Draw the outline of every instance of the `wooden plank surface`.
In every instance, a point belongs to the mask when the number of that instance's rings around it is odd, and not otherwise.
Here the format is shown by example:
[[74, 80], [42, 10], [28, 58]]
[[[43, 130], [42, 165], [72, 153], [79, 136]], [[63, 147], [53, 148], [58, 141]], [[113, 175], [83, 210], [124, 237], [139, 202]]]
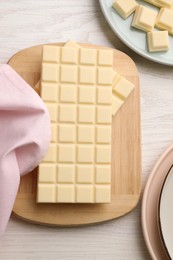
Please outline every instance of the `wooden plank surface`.
[[[114, 50], [114, 67], [118, 73], [125, 77], [130, 81], [135, 84], [135, 90], [130, 96], [123, 107], [114, 117], [112, 123], [112, 176], [111, 199], [111, 203], [99, 205], [81, 204], [36, 204], [37, 169], [32, 173], [22, 178], [21, 183], [14, 207], [13, 211], [15, 215], [25, 220], [41, 224], [67, 226], [71, 226], [82, 225], [100, 222], [119, 217], [129, 212], [136, 206], [140, 196], [141, 184], [141, 149], [140, 126], [140, 113], [139, 90], [139, 79], [137, 70], [133, 61], [126, 55], [120, 51]], [[33, 88], [40, 79], [41, 58], [42, 46], [37, 46], [23, 50], [16, 54], [10, 59], [9, 63]], [[94, 47], [99, 48], [99, 46], [81, 44], [85, 47]]]

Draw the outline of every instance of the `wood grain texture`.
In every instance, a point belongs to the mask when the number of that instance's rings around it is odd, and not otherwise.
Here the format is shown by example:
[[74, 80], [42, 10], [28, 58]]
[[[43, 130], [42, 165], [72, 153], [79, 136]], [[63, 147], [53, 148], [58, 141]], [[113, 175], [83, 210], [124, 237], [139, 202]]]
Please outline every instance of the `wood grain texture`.
[[[112, 125], [112, 159], [111, 204], [45, 204], [47, 203], [40, 204], [36, 203], [37, 183], [37, 169], [32, 173], [22, 177], [18, 193], [13, 210], [14, 214], [20, 218], [32, 222], [41, 224], [65, 226], [73, 226], [91, 224], [101, 222], [122, 216], [132, 210], [137, 204], [139, 200], [141, 188], [141, 151], [140, 112], [139, 89], [139, 79], [137, 70], [133, 61], [125, 54], [114, 49], [114, 69], [129, 80], [135, 85], [135, 89], [128, 98], [123, 106], [113, 118]], [[31, 48], [23, 50], [14, 55], [9, 61], [9, 65], [14, 69], [34, 88], [40, 78], [40, 72], [42, 60], [42, 46], [36, 46]], [[89, 48], [101, 48], [98, 46], [85, 44], [80, 45]], [[57, 44], [61, 46], [62, 44]]]
[[[161, 154], [173, 141], [173, 68], [153, 63], [141, 57], [126, 47], [110, 29], [102, 14], [97, 0], [89, 0], [85, 1], [77, 0], [24, 0], [0, 0], [0, 31], [1, 35], [0, 46], [0, 62], [6, 63], [13, 54], [22, 49], [39, 44], [55, 42], [64, 42], [70, 39], [80, 42], [85, 42], [92, 43], [118, 49], [128, 54], [135, 62], [140, 73], [141, 99], [142, 147], [142, 183], [143, 188], [155, 162]], [[74, 228], [53, 228], [30, 224], [19, 220], [12, 216], [8, 226], [6, 232], [0, 242], [0, 260], [35, 260], [39, 259], [44, 260], [50, 259], [79, 260], [150, 260], [143, 238], [140, 221], [141, 201], [135, 210], [121, 218], [98, 225]]]

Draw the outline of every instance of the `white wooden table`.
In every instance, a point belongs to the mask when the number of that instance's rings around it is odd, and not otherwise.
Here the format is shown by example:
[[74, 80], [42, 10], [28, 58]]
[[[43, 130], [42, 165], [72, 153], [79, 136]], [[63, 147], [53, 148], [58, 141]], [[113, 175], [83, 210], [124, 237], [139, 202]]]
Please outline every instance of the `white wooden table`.
[[[136, 54], [125, 46], [115, 35], [109, 27], [102, 14], [97, 0], [24, 0], [0, 0], [0, 61], [5, 64], [11, 56], [18, 51], [24, 48], [34, 45], [51, 42], [62, 42], [71, 39], [80, 42], [98, 44], [116, 48], [128, 54], [135, 61], [140, 73], [141, 85], [142, 135], [142, 144], [143, 160], [142, 181], [144, 186], [154, 164], [163, 151], [173, 142], [173, 68], [160, 65], [148, 61]], [[12, 217], [5, 234], [0, 243], [0, 259], [5, 260], [46, 259], [44, 260], [64, 259], [75, 260], [79, 259], [120, 260], [135, 260], [150, 259], [143, 238], [140, 221], [141, 203], [139, 203], [138, 207], [131, 213], [122, 218], [99, 225], [95, 226], [75, 228], [51, 228], [29, 224]]]

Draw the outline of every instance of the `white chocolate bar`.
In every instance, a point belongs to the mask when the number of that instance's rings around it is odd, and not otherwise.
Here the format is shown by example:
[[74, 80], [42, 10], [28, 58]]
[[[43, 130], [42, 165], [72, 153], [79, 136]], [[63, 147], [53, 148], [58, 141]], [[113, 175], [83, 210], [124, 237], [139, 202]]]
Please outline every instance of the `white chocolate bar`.
[[161, 7], [172, 8], [173, 8], [173, 0], [144, 0], [144, 1], [149, 3], [155, 6], [163, 8]]
[[173, 35], [173, 10], [165, 8], [161, 8], [161, 9], [157, 18], [156, 23], [156, 27], [163, 30], [167, 30], [169, 33], [169, 34]]
[[[134, 87], [131, 83], [121, 77], [116, 73], [112, 74], [113, 54], [111, 50], [104, 50], [84, 49], [75, 43], [70, 41], [62, 48], [50, 46], [45, 46], [43, 56], [44, 58], [42, 74], [42, 97], [46, 104], [49, 110], [51, 121], [51, 129], [52, 135], [50, 147], [48, 153], [39, 167], [39, 174], [37, 200], [41, 203], [54, 203], [58, 202], [71, 203], [106, 203], [110, 201], [110, 194], [111, 168], [110, 163], [111, 149], [111, 119], [110, 112], [117, 112]], [[88, 70], [84, 73], [79, 73], [74, 77], [75, 72], [74, 68], [71, 74], [69, 68], [73, 63], [73, 67], [79, 66]], [[102, 72], [99, 76], [99, 69], [97, 79], [93, 77], [92, 68], [97, 65]], [[47, 65], [55, 65], [60, 67], [58, 75], [54, 68], [50, 71], [50, 66], [47, 71]], [[64, 63], [68, 68], [68, 73], [62, 77], [63, 70], [62, 70]], [[51, 52], [62, 57], [61, 61], [56, 57]], [[113, 85], [113, 95], [112, 88], [111, 77], [114, 78]], [[98, 81], [95, 86], [93, 80]], [[118, 101], [122, 104], [117, 106]], [[75, 58], [77, 54], [79, 58]], [[76, 61], [80, 61], [79, 65]], [[63, 83], [59, 82], [63, 79]]]
[[117, 1], [113, 2], [113, 5], [112, 5], [114, 9], [118, 12], [120, 16], [124, 19], [128, 18], [136, 9], [136, 8], [138, 5], [136, 1], [134, 0], [115, 0]]
[[139, 5], [136, 10], [135, 13], [132, 23], [132, 26], [143, 31], [150, 32], [148, 31], [152, 31], [155, 25], [157, 14], [157, 12], [152, 10], [151, 9], [141, 5]]
[[110, 203], [111, 152], [112, 92], [113, 72], [112, 68], [113, 60], [113, 50], [101, 50], [78, 48], [74, 48], [69, 45], [66, 48], [54, 46], [45, 46], [43, 50], [42, 80], [42, 85], [41, 96], [47, 105], [50, 115], [52, 132], [51, 143], [47, 154], [39, 167], [38, 185], [37, 202], [43, 203]]
[[148, 32], [147, 36], [148, 38], [148, 46], [149, 52], [153, 52], [168, 51], [169, 49], [169, 40], [168, 31], [151, 31], [153, 32]]

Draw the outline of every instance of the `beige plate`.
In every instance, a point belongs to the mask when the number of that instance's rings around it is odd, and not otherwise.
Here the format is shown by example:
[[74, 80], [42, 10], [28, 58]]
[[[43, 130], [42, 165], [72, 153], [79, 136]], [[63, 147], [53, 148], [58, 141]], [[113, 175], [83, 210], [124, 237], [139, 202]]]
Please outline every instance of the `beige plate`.
[[[140, 113], [139, 90], [139, 79], [137, 70], [135, 64], [128, 56], [121, 52], [114, 50], [114, 68], [123, 76], [136, 85], [135, 91], [130, 96], [125, 104], [113, 119], [112, 125], [113, 129], [112, 134], [112, 176], [111, 199], [111, 204], [96, 204], [36, 204], [37, 169], [32, 173], [22, 178], [18, 194], [15, 203], [13, 211], [15, 215], [25, 220], [41, 224], [67, 226], [83, 225], [88, 224], [101, 222], [119, 217], [129, 212], [136, 206], [140, 196], [141, 186], [141, 148], [140, 125]], [[9, 65], [15, 69], [33, 88], [40, 79], [41, 58], [42, 52], [42, 46], [37, 46], [23, 50], [16, 54], [9, 60]], [[100, 46], [81, 44], [84, 47], [93, 48], [100, 48]], [[64, 45], [62, 44], [54, 44], [57, 45]]]
[[150, 175], [145, 188], [142, 205], [142, 224], [144, 236], [146, 243], [152, 259], [157, 260], [168, 260], [169, 258], [167, 254], [162, 241], [162, 237], [160, 233], [158, 214], [158, 210], [161, 190], [166, 177], [173, 163], [173, 146], [171, 146], [161, 157], [156, 164]]

